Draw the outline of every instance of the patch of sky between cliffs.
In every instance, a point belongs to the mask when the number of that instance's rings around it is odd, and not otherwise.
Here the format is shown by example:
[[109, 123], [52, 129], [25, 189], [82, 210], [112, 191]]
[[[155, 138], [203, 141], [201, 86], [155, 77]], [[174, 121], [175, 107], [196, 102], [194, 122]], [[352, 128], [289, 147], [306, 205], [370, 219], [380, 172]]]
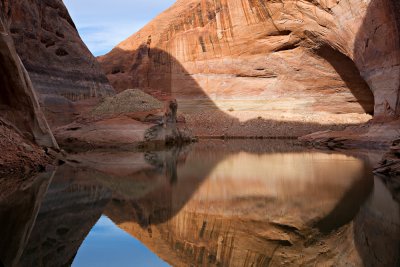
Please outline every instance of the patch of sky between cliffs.
[[122, 230], [111, 221], [108, 217], [102, 216], [90, 232], [82, 244], [72, 265], [72, 267], [106, 267], [115, 266], [122, 267], [141, 266], [158, 267], [169, 266], [140, 242]]
[[95, 56], [99, 56], [108, 52], [119, 43], [137, 31], [149, 22], [155, 17], [173, 4], [175, 0], [148, 0], [144, 1], [134, 0], [115, 0], [111, 1], [107, 0], [64, 0], [64, 3], [68, 9], [71, 16], [84, 42]]

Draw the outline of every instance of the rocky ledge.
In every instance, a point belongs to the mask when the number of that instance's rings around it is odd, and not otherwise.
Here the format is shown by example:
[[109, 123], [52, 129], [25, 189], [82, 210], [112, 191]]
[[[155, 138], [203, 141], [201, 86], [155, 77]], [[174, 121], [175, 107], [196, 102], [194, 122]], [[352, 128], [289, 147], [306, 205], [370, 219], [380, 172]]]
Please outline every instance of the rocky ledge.
[[57, 140], [62, 147], [68, 150], [74, 151], [79, 150], [86, 150], [92, 148], [107, 148], [140, 149], [159, 148], [171, 145], [181, 145], [195, 140], [190, 130], [178, 119], [177, 112], [178, 106], [176, 100], [170, 100], [166, 101], [165, 108], [163, 103], [139, 90], [128, 90], [113, 97], [106, 98], [96, 105], [88, 112], [82, 112], [82, 116], [76, 119], [73, 123], [57, 128], [54, 132]]

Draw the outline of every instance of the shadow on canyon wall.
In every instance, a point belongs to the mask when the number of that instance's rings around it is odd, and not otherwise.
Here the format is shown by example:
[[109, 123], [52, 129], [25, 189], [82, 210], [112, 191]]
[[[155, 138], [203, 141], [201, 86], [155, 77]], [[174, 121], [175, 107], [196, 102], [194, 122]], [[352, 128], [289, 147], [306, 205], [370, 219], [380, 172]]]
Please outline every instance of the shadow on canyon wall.
[[[373, 92], [375, 99], [375, 114], [385, 117], [400, 116], [400, 45], [400, 2], [396, 0], [371, 0], [368, 6], [367, 12], [361, 25], [356, 34], [353, 52], [354, 60], [357, 64], [359, 69]], [[351, 10], [351, 6], [349, 6], [351, 12], [356, 17], [355, 10]]]
[[325, 59], [336, 71], [338, 73], [357, 101], [362, 107], [366, 114], [374, 115], [374, 98], [373, 94], [366, 81], [362, 78], [358, 69], [355, 63], [349, 58], [340, 52], [334, 49], [328, 45], [323, 45], [316, 50], [316, 54], [321, 57]]
[[[28, 75], [21, 63], [12, 43], [11, 37], [8, 36], [3, 24], [2, 17], [0, 17], [0, 34], [2, 35], [0, 39], [0, 119], [3, 119], [11, 123], [16, 127], [27, 137], [33, 142], [35, 139], [35, 132], [39, 132], [40, 128], [38, 126], [37, 121], [43, 119], [38, 112], [39, 108], [30, 84]], [[0, 4], [0, 16], [2, 11], [2, 6]]]
[[[163, 223], [175, 216], [190, 199], [213, 167], [226, 157], [216, 157], [210, 149], [204, 149], [203, 155], [195, 160], [201, 161], [207, 157], [213, 159], [213, 163], [202, 167], [202, 171], [191, 168], [186, 171], [187, 178], [183, 180], [176, 168], [186, 161], [186, 151], [174, 150], [163, 152], [147, 152], [145, 158], [150, 167], [123, 176], [91, 170], [75, 168], [65, 165], [58, 170], [44, 200], [44, 189], [52, 178], [37, 179], [37, 184], [31, 186], [5, 200], [1, 200], [0, 207], [1, 236], [0, 253], [1, 262], [7, 266], [20, 262], [25, 266], [35, 266], [46, 265], [67, 266], [71, 264], [82, 242], [101, 215], [105, 212], [117, 223], [132, 221], [144, 229], [151, 229], [150, 226]], [[173, 96], [175, 83], [180, 83], [196, 95], [204, 98], [208, 105], [228, 121], [237, 120], [223, 111], [219, 110], [211, 99], [209, 99], [197, 83], [168, 53], [158, 50], [150, 50], [143, 46], [133, 59], [142, 62], [128, 70], [121, 69], [115, 70], [116, 74], [123, 71], [144, 72], [148, 75], [146, 79], [138, 80], [132, 86], [146, 89], [150, 88], [160, 90]], [[372, 224], [367, 221], [375, 215], [362, 210], [362, 214], [358, 216], [354, 222], [355, 243], [359, 253], [364, 261], [365, 265], [382, 265], [385, 259], [373, 254], [376, 250], [388, 256], [388, 266], [398, 264], [399, 242], [396, 235], [388, 242], [383, 238], [390, 237], [390, 229], [380, 237], [382, 227], [376, 228], [381, 224], [373, 219]], [[355, 183], [334, 208], [328, 217], [337, 219], [338, 214], [355, 214], [360, 210], [360, 206], [367, 198], [372, 189]], [[315, 224], [324, 233], [329, 233], [349, 222], [350, 217], [342, 217], [333, 225], [329, 224], [327, 218], [323, 218]], [[355, 202], [353, 206], [348, 206], [349, 199], [353, 194], [360, 195], [360, 201]], [[284, 122], [282, 123], [294, 127], [303, 127], [304, 123]], [[155, 68], [145, 62], [147, 57], [158, 63]], [[354, 69], [350, 67], [351, 73], [345, 72], [342, 77], [354, 77]], [[356, 98], [365, 99], [358, 89], [354, 94]], [[1, 97], [1, 104], [8, 104], [8, 98]], [[249, 145], [243, 145], [241, 151], [249, 150]], [[386, 252], [378, 247], [385, 243]], [[248, 123], [260, 124], [259, 120], [253, 120]], [[285, 152], [284, 147], [273, 151]], [[132, 53], [126, 53], [125, 56], [132, 57]], [[1, 80], [6, 77], [0, 73]], [[134, 198], [128, 200], [127, 194]], [[329, 51], [327, 58], [333, 55]], [[161, 70], [166, 72], [160, 76]], [[380, 241], [374, 243], [373, 238]]]
[[[236, 109], [227, 107], [222, 111], [206, 93], [190, 73], [168, 52], [155, 48], [151, 48], [146, 44], [142, 44], [139, 49], [133, 52], [115, 48], [112, 53], [118, 54], [121, 59], [129, 59], [130, 65], [123, 65], [122, 61], [114, 64], [122, 66], [114, 66], [107, 75], [116, 87], [133, 88], [138, 88], [161, 99], [170, 97], [178, 99], [179, 109], [184, 115], [187, 111], [192, 112], [213, 111], [213, 117], [217, 118], [220, 128], [227, 128], [226, 136], [233, 135], [228, 132], [247, 132], [247, 136], [254, 136], [250, 129], [257, 129], [260, 125], [264, 125], [265, 134], [258, 131], [256, 135], [263, 135], [267, 137], [282, 136], [296, 136], [308, 134], [319, 130], [334, 129], [341, 129], [352, 124], [345, 124], [335, 123], [323, 125], [315, 122], [282, 120], [266, 119], [259, 117], [245, 121], [246, 128], [240, 126], [244, 123], [230, 113]], [[363, 79], [354, 63], [349, 58], [327, 46], [322, 46], [315, 53], [330, 63], [336, 70], [350, 90], [355, 100], [350, 100], [342, 105], [357, 102], [350, 111], [356, 113], [362, 111], [373, 115], [374, 101], [373, 95], [367, 84]], [[343, 114], [349, 106], [341, 110], [340, 103], [328, 102], [311, 104], [305, 112], [312, 113], [318, 108], [336, 114]], [[211, 116], [203, 121], [206, 125], [198, 125], [207, 129], [213, 122]], [[285, 108], [277, 109], [271, 107], [269, 111], [285, 114]], [[303, 110], [299, 108], [290, 110], [294, 114], [301, 114]], [[251, 107], [245, 107], [244, 110], [255, 110]], [[361, 108], [354, 108], [359, 104]], [[259, 100], [269, 100], [260, 98]]]
[[[358, 64], [374, 93], [376, 101], [375, 111], [386, 117], [398, 117], [400, 113], [400, 70], [399, 66], [400, 60], [400, 1], [394, 0], [372, 0], [369, 4], [364, 20], [356, 35], [353, 53], [355, 60]], [[400, 266], [400, 236], [398, 224], [391, 222], [392, 218], [385, 222], [377, 217], [376, 211], [363, 207], [354, 221], [356, 227], [354, 227], [355, 244], [358, 252], [362, 257], [364, 266]], [[380, 206], [376, 203], [386, 203], [381, 207], [382, 213], [389, 217], [393, 214], [400, 214], [400, 205], [392, 207], [391, 203], [399, 203], [392, 196], [389, 186], [384, 184], [383, 180], [376, 175], [375, 179], [374, 192], [375, 197], [367, 199], [371, 206]], [[383, 16], [387, 21], [382, 25], [377, 18]]]

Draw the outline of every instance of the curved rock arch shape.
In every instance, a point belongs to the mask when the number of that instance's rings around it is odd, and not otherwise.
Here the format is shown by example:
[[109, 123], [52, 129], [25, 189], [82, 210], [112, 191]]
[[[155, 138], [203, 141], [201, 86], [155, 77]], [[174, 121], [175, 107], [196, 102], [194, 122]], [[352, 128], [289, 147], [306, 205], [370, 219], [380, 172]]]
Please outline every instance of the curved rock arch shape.
[[[238, 0], [196, 1], [181, 0], [138, 32], [119, 44], [114, 50], [99, 59], [111, 82], [118, 91], [134, 86], [142, 88], [155, 85], [148, 76], [164, 69], [164, 63], [152, 58], [143, 60], [142, 53], [138, 53], [145, 45], [151, 50], [163, 51], [182, 65], [186, 72], [186, 76], [209, 74], [225, 75], [224, 68], [238, 68], [241, 62], [235, 62], [230, 56], [272, 55], [300, 49], [300, 55], [308, 54], [308, 58], [323, 58], [320, 65], [302, 75], [311, 75], [327, 62], [331, 65], [340, 77], [332, 78], [333, 81], [341, 77], [355, 98], [344, 97], [333, 104], [320, 97], [314, 109], [323, 108], [334, 113], [357, 112], [353, 107], [347, 105], [358, 101], [364, 112], [385, 117], [395, 116], [399, 114], [400, 65], [400, 56], [398, 28], [400, 12], [394, 0], [320, 0], [316, 1], [298, 0], [269, 1], [263, 0]], [[261, 74], [262, 78], [273, 78], [276, 73], [260, 73], [269, 67], [250, 69], [250, 64], [241, 70], [234, 78], [257, 78]], [[205, 95], [219, 94], [206, 86], [214, 82], [207, 77], [205, 81], [197, 82]], [[290, 60], [278, 67], [282, 69], [289, 64], [292, 69], [286, 73], [282, 79], [292, 79], [291, 75], [302, 62], [294, 64]], [[273, 70], [280, 56], [264, 60]], [[309, 92], [308, 86], [313, 86], [312, 79], [302, 84], [303, 91]], [[167, 73], [170, 69], [161, 75], [171, 76], [164, 80], [170, 83], [175, 74]], [[295, 80], [285, 85], [290, 91], [292, 86], [296, 86], [300, 83]], [[173, 88], [178, 94], [191, 88]], [[323, 83], [315, 94], [324, 94]], [[292, 90], [290, 96], [303, 97]], [[231, 63], [226, 63], [218, 58], [228, 59]], [[383, 37], [380, 31], [390, 34]], [[305, 59], [299, 55], [297, 62]], [[328, 88], [328, 94], [332, 94], [332, 88]], [[236, 88], [232, 87], [229, 92], [235, 92]], [[285, 93], [286, 87], [280, 91]]]

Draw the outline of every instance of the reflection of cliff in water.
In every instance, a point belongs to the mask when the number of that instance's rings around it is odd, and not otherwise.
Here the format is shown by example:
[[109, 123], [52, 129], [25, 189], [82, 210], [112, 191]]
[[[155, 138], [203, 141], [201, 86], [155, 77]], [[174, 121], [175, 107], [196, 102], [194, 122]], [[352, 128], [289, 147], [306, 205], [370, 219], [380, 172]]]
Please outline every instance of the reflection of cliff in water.
[[[63, 266], [71, 264], [83, 241], [102, 214], [106, 214], [122, 229], [138, 239], [160, 257], [175, 266], [199, 265], [224, 266], [248, 266], [316, 264], [337, 264], [357, 266], [382, 263], [394, 265], [399, 255], [399, 208], [391, 199], [382, 197], [388, 194], [372, 176], [367, 164], [356, 158], [333, 152], [314, 151], [291, 145], [286, 141], [237, 140], [233, 141], [210, 141], [183, 148], [143, 153], [126, 151], [113, 152], [95, 151], [70, 156], [68, 163], [59, 168], [44, 200], [29, 239], [24, 245], [14, 245], [22, 256], [19, 266]], [[35, 216], [31, 215], [31, 223], [26, 223], [24, 229], [31, 229]], [[16, 252], [11, 252], [7, 259], [16, 258]], [[382, 203], [392, 208], [381, 208]]]
[[[105, 212], [118, 226], [139, 239], [163, 259], [175, 266], [200, 265], [249, 266], [279, 265], [291, 263], [295, 265], [308, 262], [348, 262], [353, 264], [351, 256], [358, 255], [354, 247], [351, 221], [357, 214], [361, 206], [371, 193], [373, 182], [370, 171], [362, 161], [344, 155], [305, 151], [301, 148], [287, 147], [281, 141], [270, 147], [261, 146], [259, 141], [233, 141], [237, 146], [230, 144], [218, 145], [218, 149], [204, 145], [196, 145], [193, 151], [186, 158], [185, 164], [177, 166], [178, 180], [173, 186], [166, 185], [155, 194], [148, 194], [137, 200], [131, 201], [124, 200], [111, 202]], [[193, 184], [192, 180], [203, 166], [211, 166], [193, 196], [177, 211], [181, 190], [173, 190], [179, 187], [184, 189], [184, 184]], [[319, 226], [326, 232], [320, 234]], [[143, 217], [149, 225], [143, 224]], [[297, 257], [301, 251], [303, 256]]]
[[38, 216], [30, 237], [19, 264], [21, 266], [70, 266], [78, 250], [84, 239], [102, 214], [104, 208], [111, 196], [111, 191], [97, 183], [92, 179], [82, 174], [81, 170], [69, 168], [68, 166], [61, 166], [57, 172], [43, 202]]
[[[47, 188], [51, 180], [53, 173], [43, 173], [25, 182], [15, 190], [10, 190], [10, 188], [0, 188], [4, 193], [4, 189], [8, 191], [6, 198], [0, 198], [0, 234], [1, 238], [0, 245], [0, 266], [15, 266], [18, 262], [27, 244], [28, 240], [42, 201], [46, 193]], [[0, 177], [0, 179], [8, 179], [5, 177]], [[18, 178], [12, 177], [13, 180]]]

